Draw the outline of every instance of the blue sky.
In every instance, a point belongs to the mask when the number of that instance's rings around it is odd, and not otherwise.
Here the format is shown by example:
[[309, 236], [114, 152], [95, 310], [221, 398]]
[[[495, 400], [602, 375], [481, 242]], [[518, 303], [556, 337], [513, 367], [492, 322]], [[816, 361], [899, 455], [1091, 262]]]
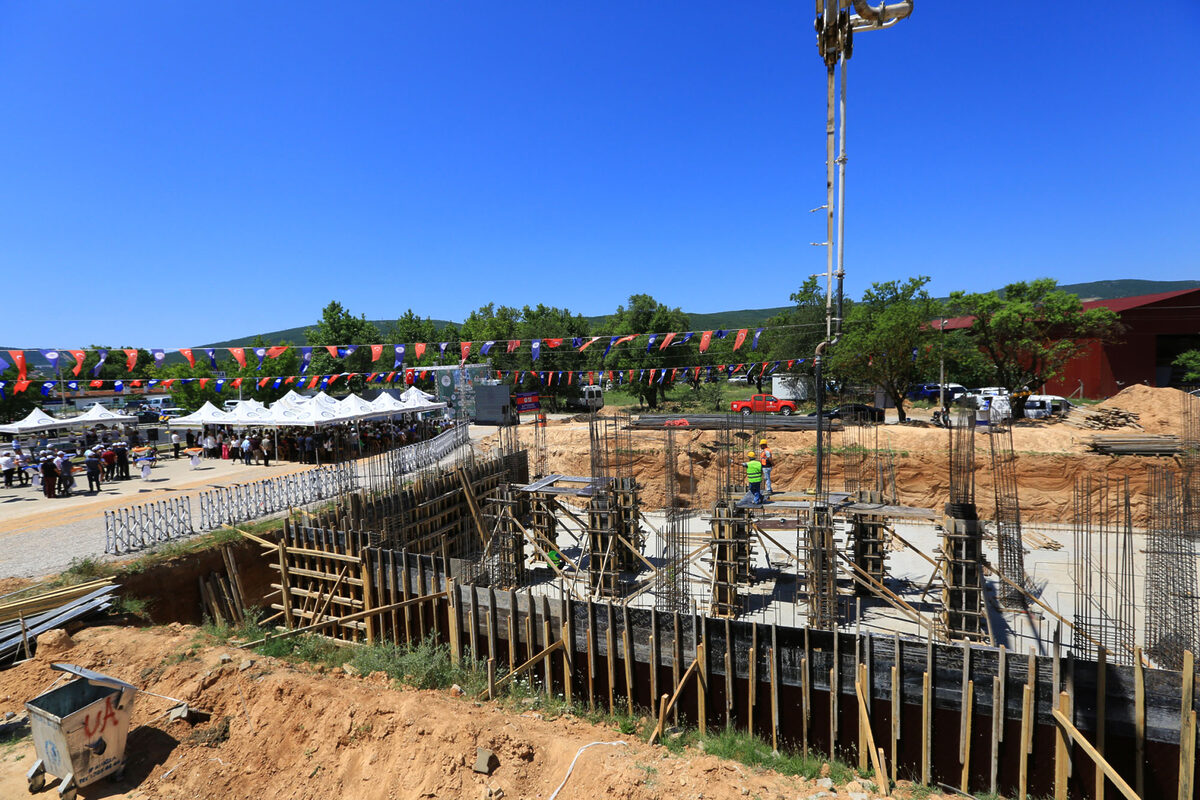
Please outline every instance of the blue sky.
[[[180, 347], [313, 322], [330, 298], [369, 318], [394, 318], [410, 307], [425, 317], [461, 319], [484, 302], [564, 305], [585, 314], [607, 313], [634, 291], [695, 312], [782, 305], [806, 276], [823, 270], [823, 219], [807, 210], [824, 202], [824, 69], [814, 46], [811, 3], [758, 0], [495, 2], [57, 2], [0, 4], [0, 264], [9, 301], [1, 343], [28, 347], [103, 344]], [[891, 30], [859, 35], [850, 67], [847, 292], [856, 297], [873, 281], [927, 274], [936, 295], [1047, 275], [1065, 282], [1129, 277], [1200, 278], [1200, 90], [1194, 76], [1200, 41], [1193, 2], [1160, 3], [1147, 21], [1100, 6], [1002, 5], [992, 15], [972, 20], [973, 4], [918, 0], [914, 15]]]

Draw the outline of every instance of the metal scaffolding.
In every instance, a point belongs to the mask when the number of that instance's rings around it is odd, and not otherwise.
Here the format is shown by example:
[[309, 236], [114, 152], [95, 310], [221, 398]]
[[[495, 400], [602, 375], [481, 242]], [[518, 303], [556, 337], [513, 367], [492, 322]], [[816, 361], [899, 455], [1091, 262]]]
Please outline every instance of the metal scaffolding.
[[1145, 604], [1146, 634], [1146, 651], [1162, 669], [1182, 669], [1185, 650], [1197, 651], [1197, 614], [1200, 610], [1197, 602], [1196, 547], [1193, 532], [1185, 529], [1185, 504], [1182, 477], [1168, 468], [1157, 467], [1150, 470], [1150, 515], [1146, 553]]
[[1132, 664], [1135, 642], [1136, 598], [1134, 584], [1132, 517], [1128, 478], [1110, 478], [1087, 475], [1077, 479], [1074, 491], [1074, 533], [1075, 559], [1072, 565], [1072, 575], [1075, 585], [1073, 647], [1078, 656], [1097, 659], [1099, 646], [1105, 648], [1109, 661], [1122, 664]]
[[941, 574], [942, 582], [943, 619], [947, 634], [954, 639], [983, 640], [987, 638], [982, 569], [982, 529], [975, 504], [974, 457], [975, 409], [962, 408], [949, 429], [950, 498], [943, 523]]
[[662, 532], [661, 556], [662, 564], [656, 586], [656, 607], [661, 611], [686, 613], [689, 609], [690, 599], [688, 562], [686, 548], [686, 513], [680, 506], [677, 475], [677, 455], [674, 430], [668, 429], [665, 434], [664, 473], [665, 506], [666, 518]]

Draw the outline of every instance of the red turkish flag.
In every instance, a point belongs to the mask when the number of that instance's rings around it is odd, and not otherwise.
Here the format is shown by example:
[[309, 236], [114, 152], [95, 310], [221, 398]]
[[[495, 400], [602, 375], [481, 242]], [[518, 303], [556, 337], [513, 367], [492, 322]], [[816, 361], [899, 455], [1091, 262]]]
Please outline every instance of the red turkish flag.
[[677, 375], [677, 370], [676, 368], [672, 368], [670, 379], [672, 383], [675, 381], [676, 373]]
[[787, 367], [789, 370], [792, 369], [793, 365], [794, 365], [795, 361], [794, 359], [787, 361]]
[[289, 346], [274, 346], [267, 349], [266, 356], [273, 359], [278, 357], [288, 350]]
[[257, 388], [261, 389], [264, 388], [267, 383], [272, 379], [268, 377], [264, 377], [258, 381]]
[[240, 347], [238, 348], [228, 348], [230, 353], [241, 368], [245, 369], [246, 365], [245, 349]]
[[307, 387], [310, 389], [315, 388], [319, 381], [321, 376], [313, 376], [310, 381]]
[[69, 350], [68, 352], [76, 362], [72, 373], [77, 377], [80, 373], [82, 367], [87, 353], [83, 350]]
[[370, 346], [372, 355], [371, 360], [373, 362], [377, 361], [381, 357], [383, 350], [383, 344], [374, 344]]
[[509, 340], [507, 344], [507, 353], [511, 353], [515, 351], [521, 344], [521, 340]]
[[748, 329], [741, 329], [737, 333], [733, 350], [736, 352], [743, 344], [748, 332]]
[[293, 384], [296, 380], [296, 376], [290, 376], [283, 382], [286, 384]]
[[170, 379], [166, 379], [161, 382], [160, 386], [165, 389], [169, 389], [175, 381], [174, 377]]
[[572, 385], [573, 376], [574, 372], [568, 372], [568, 385]]
[[469, 355], [472, 347], [472, 342], [466, 341], [468, 342], [460, 342], [461, 361], [465, 362]]
[[141, 380], [133, 380], [130, 384], [132, 387], [139, 388], [143, 385]]
[[589, 377], [589, 384], [594, 385], [595, 381], [594, 376], [594, 372], [590, 372], [588, 373]]
[[24, 392], [29, 387], [30, 381], [22, 379], [18, 379], [14, 386], [14, 391], [18, 393]]
[[661, 350], [665, 349], [671, 342], [676, 335], [673, 331], [665, 335], [664, 339], [659, 348]]
[[102, 388], [104, 381], [102, 380], [93, 380], [89, 382], [89, 388]]
[[706, 352], [711, 342], [712, 335], [713, 331], [704, 331], [702, 334], [699, 350], [700, 354]]
[[198, 381], [201, 389], [205, 389], [207, 382], [211, 379], [204, 377], [206, 378], [199, 378]]
[[191, 368], [194, 369], [195, 367], [195, 360], [191, 349], [181, 349], [179, 351], [188, 362]]
[[385, 379], [385, 382], [389, 383], [393, 382], [396, 374], [395, 370], [393, 372], [389, 372]]
[[547, 347], [551, 348], [555, 348], [562, 345], [563, 342], [563, 338], [554, 338], [552, 339], [544, 339], [543, 342]]
[[412, 384], [414, 379], [414, 370], [410, 369], [405, 370], [404, 380], [406, 384]]
[[649, 379], [648, 383], [653, 383], [654, 379], [657, 369], [655, 368], [651, 368], [650, 371]]
[[138, 356], [138, 352], [137, 349], [124, 349], [123, 351], [127, 357], [127, 371], [132, 372], [136, 364]]
[[24, 381], [26, 377], [27, 367], [25, 356], [23, 350], [9, 350], [8, 353], [13, 359], [18, 371], [18, 381]]
[[415, 353], [418, 360], [423, 356], [426, 348], [426, 343], [420, 342], [414, 344]]
[[337, 345], [328, 345], [330, 346], [325, 346], [332, 358], [339, 358]]
[[230, 385], [234, 388], [240, 388], [242, 384], [243, 379], [241, 377], [237, 377], [230, 382]]

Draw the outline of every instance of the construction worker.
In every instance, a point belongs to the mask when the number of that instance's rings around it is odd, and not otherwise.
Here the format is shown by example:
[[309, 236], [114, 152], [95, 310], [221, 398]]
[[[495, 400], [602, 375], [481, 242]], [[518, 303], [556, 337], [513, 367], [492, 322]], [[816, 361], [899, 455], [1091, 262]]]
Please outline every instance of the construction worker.
[[746, 473], [749, 492], [752, 497], [754, 504], [761, 505], [763, 501], [761, 490], [763, 475], [763, 465], [758, 459], [754, 451], [747, 451]]
[[763, 495], [768, 498], [772, 493], [772, 485], [771, 476], [773, 465], [773, 459], [772, 454], [769, 448], [767, 439], [763, 438], [760, 442], [761, 451], [759, 455], [759, 459], [762, 464], [764, 476], [763, 487]]

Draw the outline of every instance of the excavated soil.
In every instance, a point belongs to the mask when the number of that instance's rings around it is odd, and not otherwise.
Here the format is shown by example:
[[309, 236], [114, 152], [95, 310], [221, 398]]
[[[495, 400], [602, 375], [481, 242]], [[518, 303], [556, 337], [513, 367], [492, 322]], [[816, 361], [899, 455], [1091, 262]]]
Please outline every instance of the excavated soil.
[[[413, 798], [472, 798], [491, 797], [546, 798], [560, 785], [579, 749], [588, 743], [622, 741], [621, 745], [590, 748], [581, 755], [559, 798], [712, 798], [809, 798], [822, 791], [815, 782], [752, 768], [689, 749], [681, 757], [569, 716], [547, 721], [534, 711], [519, 715], [442, 692], [394, 688], [382, 673], [363, 678], [291, 665], [229, 648], [198, 645], [198, 631], [188, 626], [174, 625], [165, 628], [139, 629], [104, 627], [85, 629], [70, 637], [58, 630], [40, 638], [36, 658], [0, 674], [0, 720], [8, 710], [22, 715], [24, 702], [47, 689], [60, 675], [49, 664], [63, 660], [119, 677], [149, 691], [181, 699], [213, 715], [207, 723], [167, 722], [162, 713], [172, 704], [147, 695], [137, 696], [127, 748], [129, 762], [122, 780], [105, 779], [80, 791], [80, 796], [166, 800], [196, 798], [394, 800]], [[24, 773], [36, 756], [28, 737], [14, 745], [0, 745], [0, 798], [28, 797]], [[477, 746], [495, 751], [500, 764], [489, 777], [473, 772]]]
[[[1087, 442], [1098, 432], [1058, 420], [1018, 420], [1012, 432], [1022, 519], [1029, 522], [1070, 524], [1073, 514], [1073, 494], [1076, 478], [1087, 474], [1129, 478], [1135, 525], [1144, 524], [1147, 514], [1145, 499], [1149, 467], [1174, 464], [1173, 459], [1130, 456], [1106, 456], [1089, 452]], [[948, 431], [919, 423], [833, 432], [833, 453], [829, 463], [830, 487], [836, 491], [845, 487], [842, 450], [857, 442], [873, 450], [877, 435], [880, 448], [890, 448], [900, 503], [939, 510], [948, 497]], [[718, 447], [719, 432], [675, 429], [680, 503], [704, 509], [714, 503], [719, 478], [728, 460]], [[1103, 433], [1181, 433], [1184, 393], [1176, 389], [1138, 386], [1127, 388], [1100, 406], [1121, 408], [1139, 414], [1140, 427], [1129, 426]], [[777, 462], [772, 477], [776, 490], [807, 490], [815, 484], [815, 432], [769, 432], [767, 437]], [[550, 423], [545, 431], [548, 473], [591, 475], [588, 425], [577, 418]], [[633, 473], [642, 487], [641, 498], [647, 508], [657, 509], [665, 506], [664, 453], [666, 431], [633, 430]], [[990, 437], [981, 428], [976, 437], [976, 498], [984, 510], [994, 503]], [[742, 434], [736, 455], [740, 459], [746, 448], [757, 446], [758, 435]], [[521, 446], [534, 449], [533, 426], [520, 427]], [[495, 445], [494, 437], [482, 443], [485, 449]], [[734, 465], [735, 481], [740, 465]]]

